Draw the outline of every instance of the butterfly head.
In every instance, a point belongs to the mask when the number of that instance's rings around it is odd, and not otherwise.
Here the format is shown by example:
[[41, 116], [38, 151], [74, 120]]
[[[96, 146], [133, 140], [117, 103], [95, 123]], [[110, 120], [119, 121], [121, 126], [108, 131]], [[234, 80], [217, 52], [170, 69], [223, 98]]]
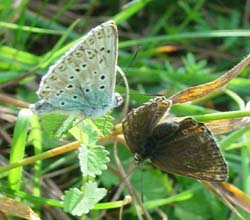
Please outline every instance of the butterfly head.
[[123, 102], [123, 98], [119, 93], [115, 93], [114, 98], [114, 106], [116, 107], [120, 106]]
[[33, 113], [41, 115], [55, 110], [53, 106], [49, 103], [43, 100], [40, 100], [40, 101], [34, 104], [30, 104], [29, 107]]
[[141, 156], [140, 154], [136, 153], [134, 156], [134, 160], [136, 165], [137, 165], [141, 164], [144, 160]]

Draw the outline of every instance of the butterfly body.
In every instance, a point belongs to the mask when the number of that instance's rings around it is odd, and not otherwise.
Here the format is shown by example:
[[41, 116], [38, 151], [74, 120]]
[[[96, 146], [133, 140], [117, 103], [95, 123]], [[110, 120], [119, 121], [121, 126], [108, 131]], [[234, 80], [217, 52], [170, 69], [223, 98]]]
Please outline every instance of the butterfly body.
[[117, 54], [118, 34], [116, 26], [113, 21], [109, 21], [94, 28], [67, 52], [62, 57], [57, 63], [50, 67], [48, 72], [42, 79], [39, 89], [37, 93], [40, 99], [37, 103], [31, 105], [31, 109], [38, 114], [43, 114], [55, 111], [68, 114], [79, 115], [83, 117], [97, 117], [103, 115], [111, 109], [121, 104], [121, 96], [117, 93], [114, 92], [115, 88], [115, 70], [117, 62]]
[[150, 159], [152, 163], [164, 171], [189, 177], [202, 180], [218, 182], [225, 181], [227, 177], [227, 166], [216, 142], [212, 134], [204, 124], [196, 121], [191, 118], [187, 118], [179, 122], [170, 120], [166, 121], [161, 120], [164, 115], [170, 106], [172, 102], [162, 97], [161, 98], [157, 98], [136, 109], [132, 110], [124, 120], [123, 123], [123, 130], [126, 141], [131, 152], [136, 154], [137, 160], [142, 161], [146, 159]]
[[140, 155], [137, 155], [137, 158], [142, 161], [148, 158], [152, 158], [155, 157], [154, 155], [158, 156], [157, 155], [159, 151], [160, 146], [161, 146], [160, 142], [165, 143], [169, 141], [169, 139], [171, 140], [176, 133], [179, 127], [179, 125], [177, 122], [173, 121], [169, 121], [162, 123], [155, 127], [151, 135], [150, 135], [146, 138], [145, 143], [144, 145], [140, 147]]

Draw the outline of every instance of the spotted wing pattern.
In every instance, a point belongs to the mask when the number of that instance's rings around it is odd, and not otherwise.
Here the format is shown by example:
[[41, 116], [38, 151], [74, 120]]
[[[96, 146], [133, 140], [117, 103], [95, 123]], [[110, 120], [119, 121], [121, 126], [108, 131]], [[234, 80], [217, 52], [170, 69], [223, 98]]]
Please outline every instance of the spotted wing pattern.
[[117, 62], [117, 54], [118, 34], [116, 25], [113, 21], [109, 21], [100, 25], [93, 29], [77, 43], [54, 65], [50, 67], [48, 73], [43, 77], [37, 94], [41, 100], [32, 107], [38, 113], [46, 113], [52, 111], [60, 111], [72, 114], [78, 114], [84, 117], [94, 117], [105, 114], [107, 111], [115, 106], [117, 102], [116, 97], [114, 92], [115, 88], [115, 70]]

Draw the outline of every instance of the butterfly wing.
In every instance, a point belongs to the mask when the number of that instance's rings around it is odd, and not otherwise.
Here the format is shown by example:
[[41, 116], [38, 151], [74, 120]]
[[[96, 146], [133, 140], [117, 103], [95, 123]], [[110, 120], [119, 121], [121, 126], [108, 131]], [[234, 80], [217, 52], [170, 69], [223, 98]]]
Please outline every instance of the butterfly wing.
[[150, 136], [154, 126], [158, 123], [163, 116], [171, 105], [171, 102], [164, 97], [158, 97], [152, 100], [151, 100], [140, 107], [132, 110], [122, 122], [123, 132], [126, 142], [129, 148], [132, 153], [139, 153], [141, 148], [145, 145], [145, 142], [148, 136]]
[[211, 133], [208, 129], [203, 123], [199, 123], [190, 118], [187, 118], [180, 122], [178, 131], [174, 135], [170, 136], [168, 135], [166, 139], [162, 138], [163, 139], [157, 141], [155, 154], [150, 158], [153, 164], [154, 164], [162, 170], [170, 173], [177, 174], [202, 180], [217, 182], [225, 181], [227, 177], [227, 166], [222, 155], [220, 150], [216, 142]]
[[115, 86], [115, 71], [117, 60], [117, 53], [118, 35], [117, 28], [113, 21], [109, 21], [102, 24], [93, 29], [68, 51], [55, 65], [51, 66], [48, 72], [43, 78], [37, 93], [41, 100], [34, 107], [38, 113], [45, 113], [51, 111], [59, 110], [65, 112], [79, 114], [86, 117], [95, 117], [104, 114], [110, 109], [114, 107], [116, 103], [114, 92]]

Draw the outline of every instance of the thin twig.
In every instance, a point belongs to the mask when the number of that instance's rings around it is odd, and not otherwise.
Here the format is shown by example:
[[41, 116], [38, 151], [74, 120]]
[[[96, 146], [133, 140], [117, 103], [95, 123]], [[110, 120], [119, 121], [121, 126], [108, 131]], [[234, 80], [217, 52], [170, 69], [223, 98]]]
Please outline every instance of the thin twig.
[[140, 198], [137, 194], [134, 188], [131, 184], [127, 177], [127, 175], [124, 170], [122, 165], [119, 159], [117, 151], [117, 142], [115, 142], [114, 145], [114, 158], [119, 170], [124, 181], [128, 189], [132, 196], [133, 197], [134, 197], [137, 204], [135, 204], [135, 208], [137, 213], [138, 218], [141, 220], [143, 219], [140, 213], [140, 209], [139, 211], [138, 208], [137, 203], [140, 206], [143, 212], [144, 213], [147, 220], [152, 220], [152, 218], [146, 209], [143, 203]]
[[3, 89], [9, 87], [18, 85], [20, 81], [33, 74], [33, 72], [37, 70], [40, 67], [38, 66], [37, 66], [33, 68], [29, 71], [20, 76], [19, 76], [13, 80], [1, 85], [0, 84], [0, 89]]
[[13, 105], [17, 107], [24, 108], [28, 108], [29, 104], [27, 103], [16, 99], [2, 94], [0, 94], [0, 102], [1, 102]]

